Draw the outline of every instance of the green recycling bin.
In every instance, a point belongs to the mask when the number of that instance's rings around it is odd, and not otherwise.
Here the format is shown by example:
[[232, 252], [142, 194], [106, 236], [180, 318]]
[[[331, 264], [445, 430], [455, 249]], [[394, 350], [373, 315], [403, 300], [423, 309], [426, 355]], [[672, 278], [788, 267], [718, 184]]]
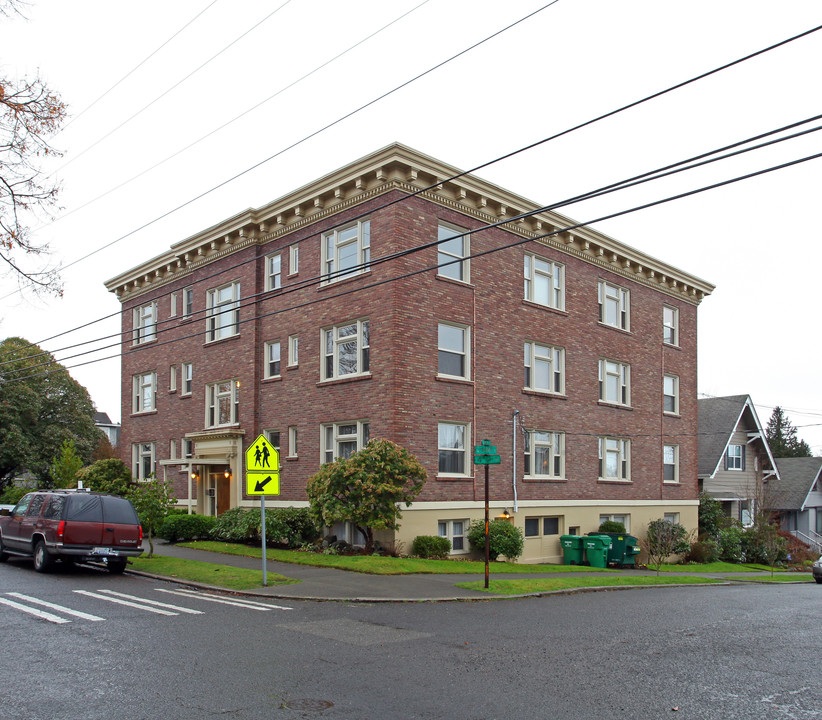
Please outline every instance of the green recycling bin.
[[623, 567], [636, 565], [636, 557], [640, 552], [639, 542], [636, 537], [623, 533], [605, 533], [611, 538], [612, 546], [608, 553], [608, 563]]
[[608, 563], [608, 552], [611, 547], [611, 538], [606, 535], [595, 534], [583, 536], [583, 546], [586, 554], [587, 564], [593, 567], [606, 568]]
[[567, 565], [583, 565], [583, 549], [582, 542], [584, 538], [576, 535], [561, 535], [560, 542], [564, 555], [564, 563]]

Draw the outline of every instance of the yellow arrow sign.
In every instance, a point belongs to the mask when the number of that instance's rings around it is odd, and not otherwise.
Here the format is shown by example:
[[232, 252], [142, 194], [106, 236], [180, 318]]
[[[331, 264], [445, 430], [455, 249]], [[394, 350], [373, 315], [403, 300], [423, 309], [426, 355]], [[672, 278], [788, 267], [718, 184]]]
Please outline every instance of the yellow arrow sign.
[[251, 445], [245, 453], [246, 467], [246, 491], [248, 495], [279, 495], [279, 453], [262, 433]]
[[279, 480], [279, 473], [246, 473], [246, 494], [251, 495], [280, 495]]

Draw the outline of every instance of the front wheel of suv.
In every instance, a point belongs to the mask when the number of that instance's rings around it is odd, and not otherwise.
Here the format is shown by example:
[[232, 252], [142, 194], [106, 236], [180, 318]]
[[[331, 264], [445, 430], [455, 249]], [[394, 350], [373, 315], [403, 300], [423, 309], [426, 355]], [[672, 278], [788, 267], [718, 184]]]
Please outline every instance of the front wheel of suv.
[[33, 556], [33, 565], [36, 572], [45, 572], [50, 569], [52, 562], [52, 558], [43, 540], [38, 540], [35, 546]]

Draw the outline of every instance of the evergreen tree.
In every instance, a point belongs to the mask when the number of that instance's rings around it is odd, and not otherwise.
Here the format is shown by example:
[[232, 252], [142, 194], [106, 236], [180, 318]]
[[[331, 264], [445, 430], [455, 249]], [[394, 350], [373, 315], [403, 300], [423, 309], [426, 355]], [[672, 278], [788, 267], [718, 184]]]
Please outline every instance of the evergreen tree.
[[803, 440], [798, 439], [796, 427], [790, 421], [781, 407], [777, 406], [773, 410], [766, 427], [766, 436], [772, 455], [776, 458], [801, 457], [812, 457], [809, 445]]

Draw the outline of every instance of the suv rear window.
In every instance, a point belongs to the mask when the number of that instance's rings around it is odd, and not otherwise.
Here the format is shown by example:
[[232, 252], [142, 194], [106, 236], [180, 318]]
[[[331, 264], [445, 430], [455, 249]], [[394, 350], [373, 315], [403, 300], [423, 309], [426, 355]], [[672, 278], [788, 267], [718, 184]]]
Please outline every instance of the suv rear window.
[[67, 509], [65, 519], [67, 520], [87, 522], [103, 522], [101, 497], [93, 495], [82, 495], [78, 494], [68, 497]]
[[108, 496], [103, 498], [103, 514], [105, 523], [120, 524], [139, 524], [139, 520], [135, 510], [129, 500], [119, 497]]

